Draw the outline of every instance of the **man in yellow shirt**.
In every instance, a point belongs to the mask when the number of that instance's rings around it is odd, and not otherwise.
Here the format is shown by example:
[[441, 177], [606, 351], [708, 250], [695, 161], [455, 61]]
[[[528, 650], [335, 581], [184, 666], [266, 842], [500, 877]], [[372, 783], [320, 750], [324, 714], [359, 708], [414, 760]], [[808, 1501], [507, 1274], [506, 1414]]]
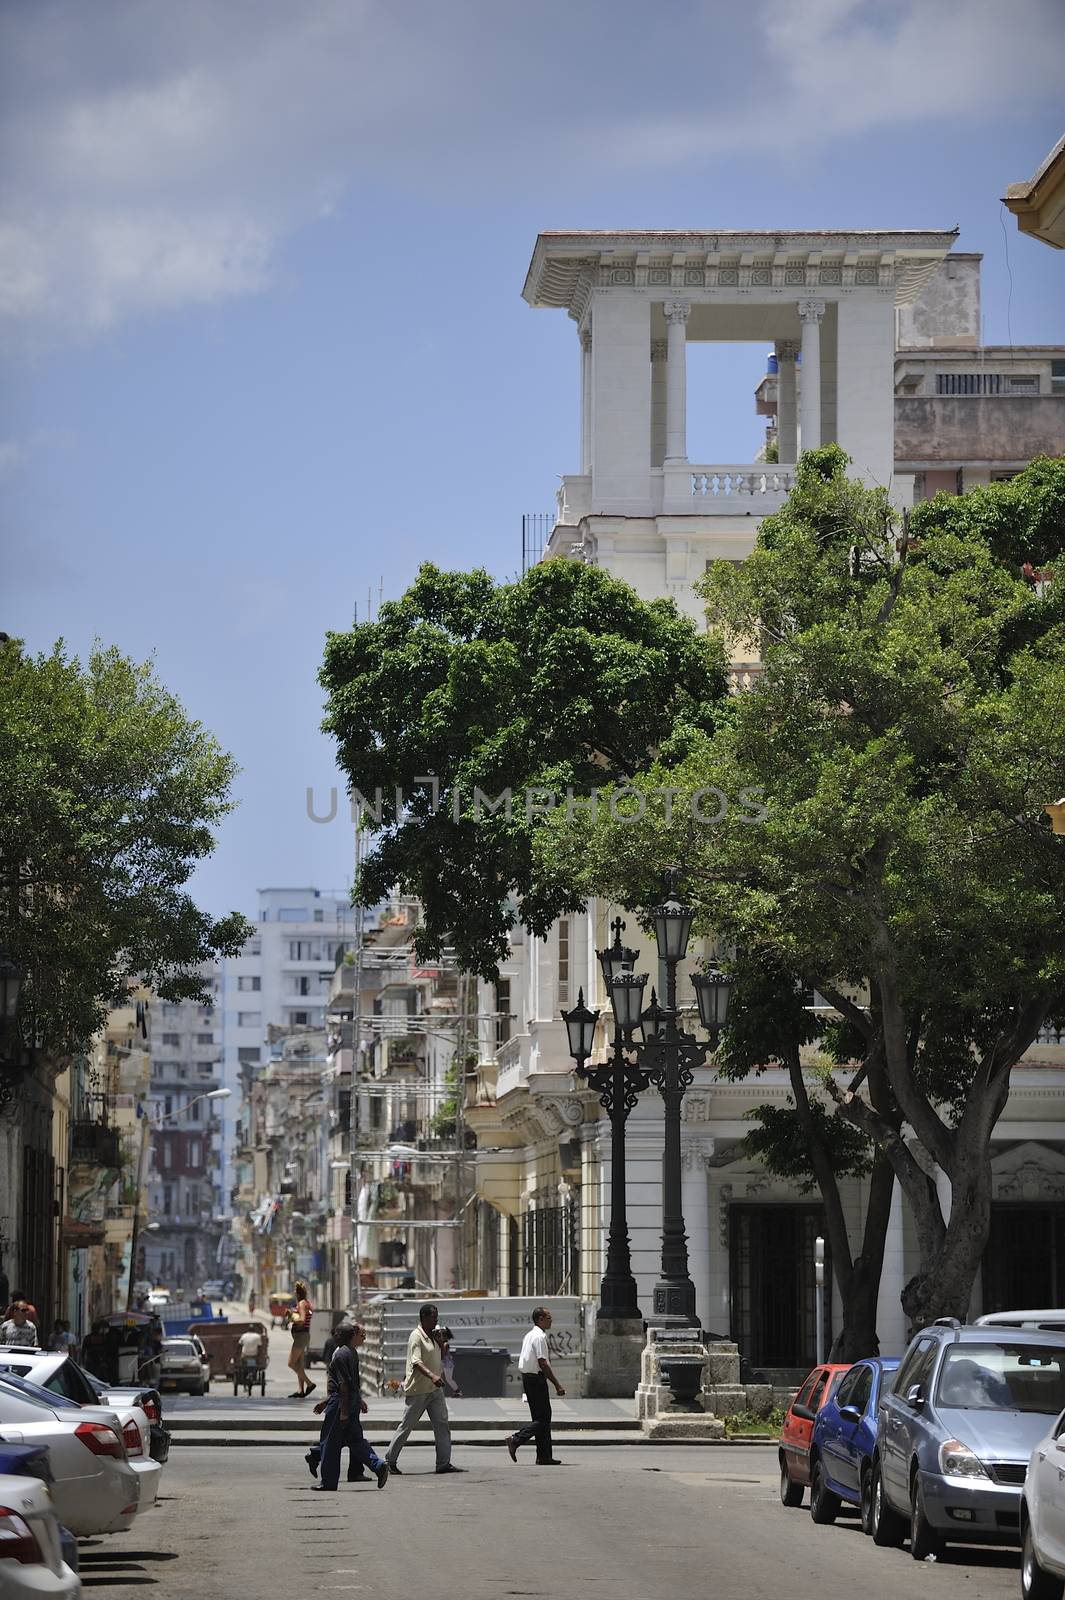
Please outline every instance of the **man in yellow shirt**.
[[427, 1411], [433, 1428], [436, 1452], [436, 1470], [438, 1474], [464, 1471], [451, 1464], [451, 1442], [447, 1406], [443, 1390], [442, 1352], [433, 1335], [438, 1319], [438, 1308], [432, 1303], [420, 1307], [418, 1325], [412, 1332], [408, 1341], [404, 1390], [406, 1401], [404, 1413], [390, 1443], [385, 1460], [391, 1474], [403, 1475], [396, 1461], [413, 1427], [423, 1412]]

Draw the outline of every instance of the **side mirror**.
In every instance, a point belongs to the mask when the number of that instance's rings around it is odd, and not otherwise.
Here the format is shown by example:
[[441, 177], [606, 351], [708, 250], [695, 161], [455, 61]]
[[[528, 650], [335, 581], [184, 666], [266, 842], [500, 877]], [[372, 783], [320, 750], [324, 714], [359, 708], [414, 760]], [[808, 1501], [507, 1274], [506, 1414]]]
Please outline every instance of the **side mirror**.
[[806, 1420], [811, 1422], [815, 1420], [814, 1412], [804, 1404], [794, 1403], [791, 1408], [792, 1415], [801, 1419]]
[[861, 1414], [858, 1408], [852, 1405], [845, 1405], [840, 1408], [840, 1419], [848, 1423], [858, 1424], [861, 1419]]
[[913, 1409], [918, 1411], [924, 1408], [925, 1402], [925, 1396], [922, 1387], [918, 1384], [912, 1386], [908, 1389], [905, 1397], [908, 1405]]

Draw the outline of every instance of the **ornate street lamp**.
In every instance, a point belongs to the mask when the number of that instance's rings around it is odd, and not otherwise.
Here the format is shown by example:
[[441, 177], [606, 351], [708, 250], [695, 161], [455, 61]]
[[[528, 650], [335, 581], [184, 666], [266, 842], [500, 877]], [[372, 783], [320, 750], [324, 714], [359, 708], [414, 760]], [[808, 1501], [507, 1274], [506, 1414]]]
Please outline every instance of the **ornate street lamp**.
[[641, 1092], [649, 1086], [645, 1075], [629, 1060], [633, 1033], [641, 1024], [641, 1004], [646, 975], [635, 976], [630, 969], [638, 953], [621, 945], [620, 936], [625, 923], [615, 919], [613, 945], [597, 953], [613, 1009], [615, 1025], [611, 1055], [607, 1062], [589, 1067], [595, 1024], [600, 1014], [587, 1011], [580, 991], [578, 1007], [563, 1015], [578, 1076], [597, 1092], [610, 1121], [611, 1133], [610, 1213], [606, 1264], [596, 1319], [642, 1321], [632, 1269], [626, 1210], [625, 1123]]
[[655, 992], [644, 1016], [644, 1041], [634, 1047], [641, 1075], [658, 1088], [664, 1102], [662, 1239], [660, 1277], [654, 1288], [651, 1324], [666, 1328], [699, 1327], [694, 1286], [690, 1277], [682, 1201], [680, 1116], [683, 1098], [698, 1068], [717, 1044], [727, 1016], [730, 980], [716, 969], [694, 979], [701, 1020], [711, 1037], [705, 1042], [680, 1027], [677, 1005], [677, 965], [686, 956], [694, 910], [679, 900], [676, 892], [677, 869], [665, 873], [666, 897], [652, 912], [660, 963], [665, 975], [665, 1006], [659, 1004]]

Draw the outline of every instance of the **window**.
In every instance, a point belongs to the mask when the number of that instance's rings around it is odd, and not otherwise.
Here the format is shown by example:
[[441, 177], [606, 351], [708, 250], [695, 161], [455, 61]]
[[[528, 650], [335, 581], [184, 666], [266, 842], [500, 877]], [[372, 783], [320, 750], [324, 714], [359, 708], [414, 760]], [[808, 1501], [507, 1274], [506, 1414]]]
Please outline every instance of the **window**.
[[257, 957], [261, 955], [261, 938], [254, 938], [244, 948], [243, 955], [250, 957]]
[[1004, 1410], [1053, 1415], [1065, 1408], [1065, 1351], [1059, 1346], [989, 1344], [956, 1344], [948, 1348], [941, 1369], [937, 1397], [938, 1403], [945, 1407], [975, 1410]]
[[1038, 394], [1040, 389], [1039, 378], [1037, 374], [1015, 376], [1010, 375], [1008, 379], [1008, 389], [1010, 393]]
[[278, 914], [278, 921], [288, 923], [299, 923], [309, 921], [306, 908], [294, 907], [281, 908]]
[[187, 1167], [194, 1169], [199, 1169], [202, 1163], [202, 1150], [201, 1141], [197, 1138], [189, 1140], [187, 1152]]
[[965, 372], [963, 373], [936, 373], [936, 395], [967, 395], [998, 394], [1003, 392], [1003, 379], [1001, 373]]
[[154, 1063], [154, 1068], [155, 1072], [161, 1075], [172, 1073], [178, 1073], [180, 1065], [177, 1060], [169, 1059], [164, 1060], [159, 1060]]
[[260, 1027], [262, 1022], [262, 1015], [260, 1011], [239, 1011], [237, 1014], [237, 1022], [239, 1027]]
[[259, 1063], [261, 1059], [261, 1051], [260, 1047], [238, 1047], [238, 1062], [241, 1064], [252, 1064]]
[[509, 979], [498, 979], [495, 985], [495, 1007], [497, 1014], [495, 1024], [495, 1043], [497, 1049], [507, 1042], [511, 1035], [511, 1000], [510, 996], [511, 984]]
[[1051, 393], [1056, 395], [1065, 394], [1065, 359], [1053, 359], [1051, 363]]
[[245, 992], [259, 992], [261, 989], [261, 980], [260, 976], [246, 975], [238, 977], [238, 990]]
[[163, 1189], [163, 1213], [168, 1216], [172, 1213], [172, 1187], [166, 1184]]
[[317, 961], [321, 959], [321, 945], [319, 940], [289, 940], [289, 961]]
[[867, 1366], [860, 1366], [845, 1375], [845, 1381], [849, 1383], [848, 1393], [844, 1396], [844, 1384], [841, 1384], [835, 1398], [837, 1406], [851, 1405], [863, 1416], [865, 1412], [870, 1398], [872, 1386], [872, 1369]]
[[292, 1013], [292, 1023], [295, 1025], [307, 1025], [309, 1021], [309, 1013], [305, 1011], [296, 1011]]
[[829, 1375], [823, 1369], [819, 1375], [807, 1404], [809, 1409], [816, 1415], [823, 1402]]
[[919, 1341], [904, 1359], [897, 1373], [892, 1389], [893, 1393], [904, 1396], [916, 1380], [915, 1375], [921, 1367], [928, 1352], [934, 1348], [934, 1341], [928, 1337]]
[[567, 917], [559, 920], [558, 929], [558, 1002], [560, 1004], [569, 1004], [570, 967], [570, 922]]
[[191, 1122], [199, 1122], [202, 1102], [201, 1101], [189, 1102], [189, 1116]]
[[196, 1036], [196, 1043], [199, 1045], [212, 1045], [214, 1042], [214, 1037], [212, 1032], [199, 1032]]
[[172, 1156], [173, 1154], [171, 1141], [167, 1138], [163, 1144], [162, 1149], [163, 1165], [164, 1169], [168, 1169], [172, 1167]]
[[817, 1372], [810, 1375], [803, 1385], [795, 1399], [794, 1404], [800, 1404], [808, 1407], [811, 1393], [818, 1376]]
[[164, 1116], [169, 1117], [172, 1113], [172, 1096], [167, 1095], [164, 1100]]
[[324, 922], [324, 910], [320, 908], [316, 908], [314, 911], [314, 920], [316, 923], [320, 923]]
[[176, 1048], [180, 1048], [180, 1036], [178, 1033], [168, 1032], [161, 1035], [161, 1044], [165, 1047]]

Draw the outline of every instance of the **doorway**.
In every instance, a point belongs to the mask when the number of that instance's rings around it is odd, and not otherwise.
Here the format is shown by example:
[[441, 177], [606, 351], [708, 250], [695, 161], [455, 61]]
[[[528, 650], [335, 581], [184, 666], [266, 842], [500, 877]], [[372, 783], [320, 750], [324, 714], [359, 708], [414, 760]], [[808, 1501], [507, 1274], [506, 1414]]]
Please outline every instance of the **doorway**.
[[[731, 1336], [752, 1368], [808, 1368], [816, 1362], [816, 1297], [813, 1241], [824, 1232], [823, 1210], [818, 1206], [767, 1205], [731, 1205], [729, 1209]], [[831, 1264], [826, 1243], [824, 1304], [826, 1352], [831, 1347]]]
[[983, 1312], [1059, 1307], [1065, 1292], [1065, 1205], [993, 1203], [989, 1236], [983, 1260]]

